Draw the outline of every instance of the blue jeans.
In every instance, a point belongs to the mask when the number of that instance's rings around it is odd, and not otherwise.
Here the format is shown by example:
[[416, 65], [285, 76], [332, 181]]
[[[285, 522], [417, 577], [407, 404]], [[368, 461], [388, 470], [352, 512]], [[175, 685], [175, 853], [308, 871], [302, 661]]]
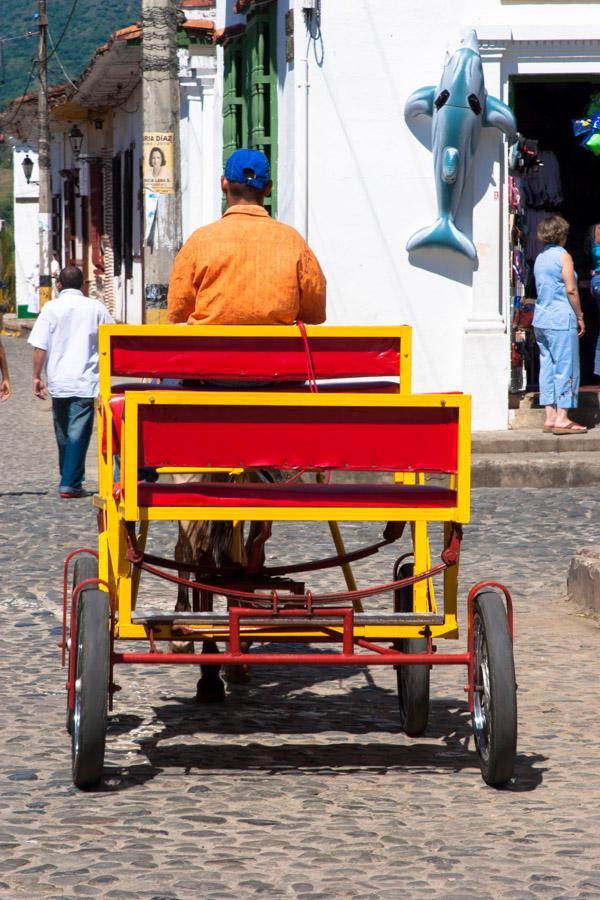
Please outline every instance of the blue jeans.
[[54, 426], [59, 453], [60, 484], [59, 491], [70, 492], [81, 490], [85, 475], [85, 460], [93, 429], [94, 419], [94, 398], [69, 397], [69, 398], [52, 398], [52, 406]]
[[580, 377], [579, 354], [579, 340], [575, 329], [564, 330], [540, 328], [536, 327], [535, 334], [540, 353], [539, 394], [540, 406], [555, 405], [563, 409], [577, 407]]

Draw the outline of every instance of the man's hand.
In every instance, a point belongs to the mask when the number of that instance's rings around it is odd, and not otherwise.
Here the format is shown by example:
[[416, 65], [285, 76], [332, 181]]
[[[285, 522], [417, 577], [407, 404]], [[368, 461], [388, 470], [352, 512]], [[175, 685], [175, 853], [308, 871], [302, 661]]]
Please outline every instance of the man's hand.
[[41, 399], [46, 399], [47, 397], [46, 386], [42, 379], [38, 377], [33, 377], [33, 392], [35, 396]]
[[0, 384], [0, 400], [4, 401], [8, 400], [12, 392], [10, 384], [8, 378], [4, 378]]

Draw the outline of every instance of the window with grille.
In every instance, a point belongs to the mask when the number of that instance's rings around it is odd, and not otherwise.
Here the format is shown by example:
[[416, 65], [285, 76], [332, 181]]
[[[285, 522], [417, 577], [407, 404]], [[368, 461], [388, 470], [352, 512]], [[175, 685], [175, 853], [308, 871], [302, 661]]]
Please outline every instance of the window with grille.
[[277, 102], [276, 98], [277, 82], [276, 59], [276, 3], [271, 4], [250, 16], [244, 32], [226, 45], [224, 52], [223, 152], [225, 161], [236, 148], [247, 147], [263, 151], [269, 160], [273, 182], [273, 195], [265, 200], [265, 206], [275, 216], [277, 205], [276, 175], [277, 157]]

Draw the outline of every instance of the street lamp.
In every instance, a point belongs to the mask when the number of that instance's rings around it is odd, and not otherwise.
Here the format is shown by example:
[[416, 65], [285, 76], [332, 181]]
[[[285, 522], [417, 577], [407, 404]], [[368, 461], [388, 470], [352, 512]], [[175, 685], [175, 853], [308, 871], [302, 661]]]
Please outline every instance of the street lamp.
[[69, 133], [69, 140], [73, 156], [76, 161], [79, 160], [84, 136], [83, 134], [76, 124], [72, 126], [72, 127]]
[[34, 163], [27, 153], [21, 164], [22, 168], [28, 185], [29, 184], [33, 171]]

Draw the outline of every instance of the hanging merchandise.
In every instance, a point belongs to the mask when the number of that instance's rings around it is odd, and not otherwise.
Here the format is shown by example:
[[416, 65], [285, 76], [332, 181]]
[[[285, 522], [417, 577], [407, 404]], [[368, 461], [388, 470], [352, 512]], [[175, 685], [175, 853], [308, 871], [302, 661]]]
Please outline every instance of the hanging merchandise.
[[581, 119], [572, 120], [572, 124], [575, 138], [584, 135], [584, 139], [580, 142], [582, 146], [592, 151], [596, 156], [600, 156], [600, 113], [596, 113], [595, 115]]
[[539, 164], [538, 151], [538, 141], [529, 139], [518, 133], [516, 142], [511, 145], [509, 152], [509, 170], [514, 173], [521, 173]]
[[509, 156], [509, 181], [508, 185], [511, 280], [513, 311], [511, 326], [511, 366], [510, 391], [514, 393], [537, 390], [538, 353], [532, 321], [535, 308], [535, 287], [533, 277], [533, 263], [541, 248], [536, 235], [538, 223], [561, 203], [563, 199], [558, 159], [552, 151], [540, 149], [539, 142], [520, 135], [511, 148]]
[[584, 147], [589, 150], [597, 156], [600, 156], [600, 92], [595, 92], [591, 96], [584, 118], [576, 119], [572, 120], [573, 133], [575, 137], [583, 136], [580, 146]]
[[539, 150], [537, 160], [525, 171], [524, 182], [527, 207], [551, 209], [560, 205], [563, 200], [559, 162], [555, 153], [548, 150]]

